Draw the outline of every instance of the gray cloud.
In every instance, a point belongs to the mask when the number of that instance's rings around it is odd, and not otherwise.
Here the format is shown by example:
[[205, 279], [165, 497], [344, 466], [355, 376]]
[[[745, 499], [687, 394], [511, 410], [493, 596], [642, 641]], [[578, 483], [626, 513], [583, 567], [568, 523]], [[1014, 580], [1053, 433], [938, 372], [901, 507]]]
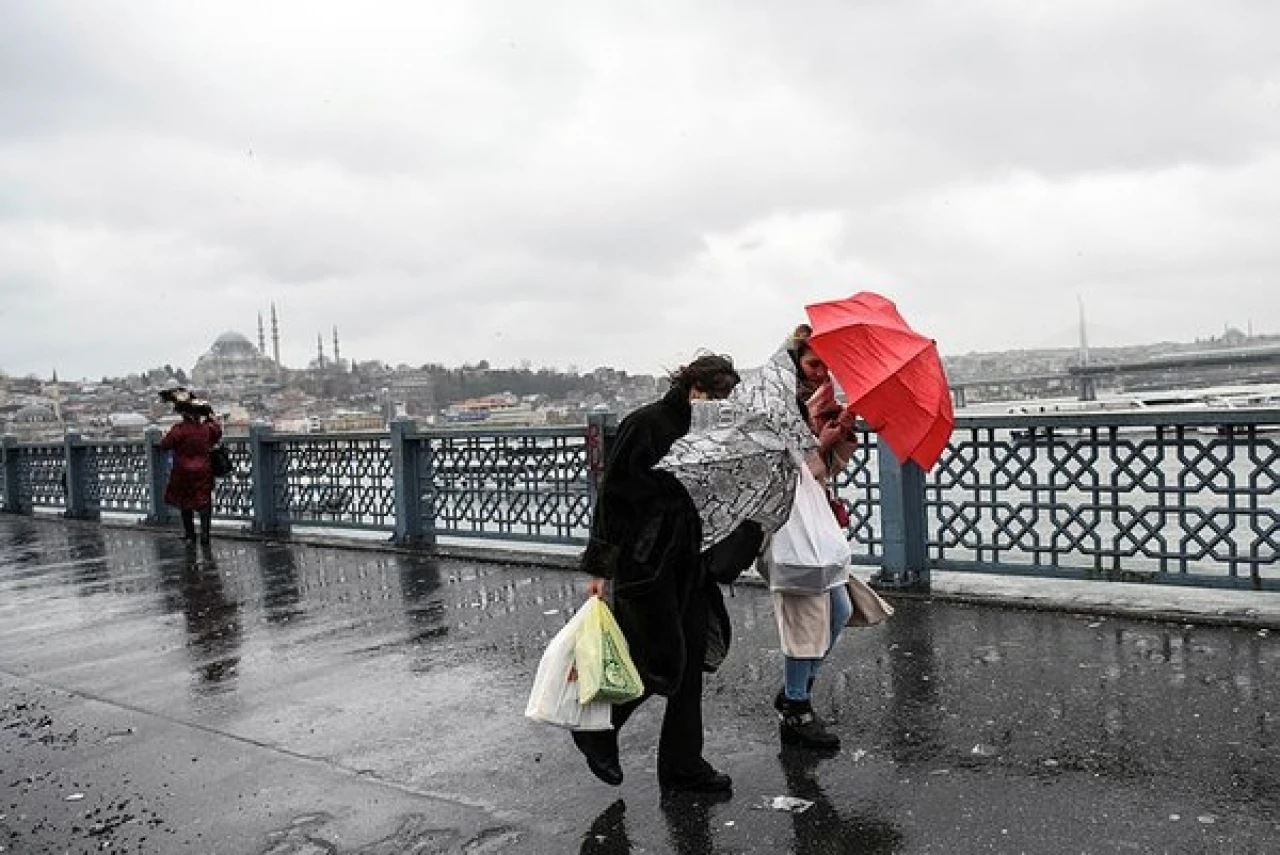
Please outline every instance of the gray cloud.
[[1114, 341], [1202, 337], [1230, 323], [1276, 333], [1280, 211], [1280, 59], [1269, 42], [1280, 29], [1280, 9], [1263, 2], [988, 3], [898, 2], [722, 3], [699, 4], [413, 4], [367, 9], [348, 4], [9, 3], [0, 8], [0, 188], [0, 371], [98, 376], [167, 363], [188, 365], [226, 328], [255, 336], [256, 315], [274, 301], [281, 308], [287, 362], [300, 365], [314, 356], [316, 332], [341, 327], [344, 355], [400, 362], [605, 365], [655, 373], [706, 345], [758, 363], [810, 303], [867, 288], [888, 294], [948, 352], [1070, 343], [1078, 294]]

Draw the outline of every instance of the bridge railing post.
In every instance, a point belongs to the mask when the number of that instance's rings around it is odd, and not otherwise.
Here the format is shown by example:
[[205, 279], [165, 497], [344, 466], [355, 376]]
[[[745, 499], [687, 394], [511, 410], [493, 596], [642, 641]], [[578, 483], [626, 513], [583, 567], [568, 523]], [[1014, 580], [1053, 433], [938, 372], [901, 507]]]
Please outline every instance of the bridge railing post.
[[617, 418], [615, 413], [592, 413], [587, 415], [586, 446], [589, 496], [592, 507], [596, 505], [600, 482], [606, 462], [610, 438], [615, 433]]
[[286, 535], [290, 529], [286, 515], [276, 503], [277, 484], [276, 463], [279, 452], [272, 428], [264, 424], [255, 424], [250, 427], [249, 443], [251, 454], [251, 476], [253, 509], [252, 532], [261, 535]]
[[925, 504], [924, 471], [914, 462], [899, 463], [887, 447], [881, 445], [879, 456], [879, 475], [883, 548], [882, 567], [873, 580], [877, 587], [924, 592], [929, 591], [930, 577], [927, 556], [927, 524]]
[[406, 418], [396, 418], [389, 424], [393, 470], [395, 518], [394, 541], [400, 546], [433, 548], [435, 544], [434, 526], [424, 519], [423, 486], [426, 466], [429, 472], [430, 460], [424, 458], [424, 452], [429, 456], [429, 447], [426, 442], [413, 436], [417, 429], [416, 422]]
[[152, 525], [171, 525], [175, 516], [172, 509], [165, 503], [164, 496], [170, 471], [171, 461], [169, 452], [158, 446], [165, 432], [153, 424], [144, 430], [144, 445], [147, 463], [147, 480], [149, 511], [145, 519], [146, 523]]
[[98, 503], [92, 500], [93, 486], [92, 482], [93, 475], [88, 464], [88, 447], [79, 432], [69, 431], [64, 436], [64, 457], [65, 461], [64, 478], [65, 504], [64, 516], [71, 519], [95, 520], [100, 517]]
[[2, 461], [4, 478], [3, 485], [4, 511], [8, 513], [23, 513], [21, 486], [20, 457], [17, 447], [17, 439], [12, 435], [7, 434], [0, 438], [0, 448], [2, 448]]

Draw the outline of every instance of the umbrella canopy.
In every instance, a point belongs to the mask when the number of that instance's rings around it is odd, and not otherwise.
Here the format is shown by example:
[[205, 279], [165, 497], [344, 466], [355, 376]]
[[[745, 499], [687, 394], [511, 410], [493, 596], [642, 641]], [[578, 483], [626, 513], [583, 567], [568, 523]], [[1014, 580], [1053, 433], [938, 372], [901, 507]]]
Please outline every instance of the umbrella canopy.
[[779, 529], [789, 517], [799, 473], [794, 453], [807, 451], [817, 443], [795, 404], [796, 384], [795, 368], [785, 348], [776, 352], [758, 371], [744, 379], [724, 401], [693, 401], [689, 433], [677, 440], [656, 467], [671, 472], [687, 490], [702, 520], [702, 549], [706, 549], [728, 536], [743, 520], [758, 522], [767, 535]]
[[844, 391], [850, 406], [871, 426], [901, 461], [913, 460], [926, 470], [932, 467], [946, 447], [955, 424], [949, 385], [934, 341], [910, 328], [889, 299], [871, 292], [861, 292], [845, 299], [806, 306], [813, 332], [808, 340], [814, 351], [822, 358]]
[[787, 447], [777, 435], [765, 430], [754, 430], [733, 426], [690, 433], [676, 442], [656, 467], [669, 471], [682, 483], [698, 510], [702, 523], [702, 549], [706, 549], [728, 536], [744, 520], [759, 522], [767, 534], [781, 527], [789, 516], [798, 472]]

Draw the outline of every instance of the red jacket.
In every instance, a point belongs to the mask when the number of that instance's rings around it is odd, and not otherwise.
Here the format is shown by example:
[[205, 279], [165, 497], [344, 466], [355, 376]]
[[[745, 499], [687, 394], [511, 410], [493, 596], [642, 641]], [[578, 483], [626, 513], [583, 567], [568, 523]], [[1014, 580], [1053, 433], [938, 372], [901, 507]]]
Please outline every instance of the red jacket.
[[210, 452], [222, 436], [222, 429], [216, 420], [208, 418], [202, 422], [186, 420], [174, 425], [160, 442], [160, 447], [173, 452], [172, 467], [164, 498], [166, 503], [182, 510], [199, 510], [211, 507], [214, 482]]

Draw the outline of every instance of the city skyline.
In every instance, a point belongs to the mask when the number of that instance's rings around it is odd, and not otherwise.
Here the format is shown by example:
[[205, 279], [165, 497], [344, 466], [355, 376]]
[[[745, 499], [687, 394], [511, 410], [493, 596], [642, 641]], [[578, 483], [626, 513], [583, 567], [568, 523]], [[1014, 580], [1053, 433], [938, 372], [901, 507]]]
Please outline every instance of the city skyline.
[[[393, 369], [404, 367], [415, 370], [427, 366], [438, 366], [448, 370], [459, 370], [483, 364], [495, 371], [548, 370], [564, 373], [589, 373], [596, 370], [622, 371], [633, 376], [663, 376], [667, 369], [649, 372], [628, 371], [609, 364], [585, 366], [569, 362], [562, 366], [539, 365], [524, 361], [519, 364], [501, 364], [483, 357], [473, 362], [452, 365], [432, 360], [395, 363], [372, 354], [362, 359], [352, 360], [340, 357], [338, 361], [350, 367], [357, 363], [381, 364]], [[189, 377], [198, 359], [191, 364], [179, 364], [166, 360], [135, 367], [121, 374], [109, 375], [72, 375], [55, 367], [47, 372], [29, 372], [21, 374], [6, 371], [0, 365], [0, 376], [19, 378], [34, 377], [43, 381], [86, 382], [135, 376], [168, 367]], [[1097, 343], [1090, 332], [1089, 350], [1106, 351], [1148, 348], [1161, 349], [1165, 346], [1177, 348], [1218, 341], [1225, 334], [1239, 334], [1249, 338], [1274, 339], [1279, 336], [1256, 333], [1250, 329], [1228, 327], [1216, 334], [1186, 341], [1171, 341], [1113, 344]], [[1080, 344], [1078, 338], [1075, 343], [1034, 348], [1011, 348], [955, 354], [942, 354], [944, 361], [951, 362], [968, 358], [1023, 353], [1076, 352]], [[275, 343], [263, 335], [257, 341], [247, 333], [231, 329], [212, 336], [201, 355], [205, 355], [216, 341], [229, 333], [234, 333], [251, 345], [267, 360], [274, 361]], [[293, 366], [281, 360], [275, 364], [285, 371], [308, 371], [321, 366], [314, 351], [309, 362]], [[337, 325], [332, 330], [331, 353], [340, 351]], [[735, 357], [736, 364], [750, 371], [761, 363], [743, 361]], [[322, 354], [326, 344], [322, 335], [314, 344]], [[332, 368], [334, 364], [331, 356], [325, 356], [324, 368]], [[265, 351], [262, 346], [264, 341], [269, 342]]]
[[948, 355], [1073, 344], [1077, 301], [1087, 304], [1095, 345], [1193, 340], [1234, 328], [1280, 333], [1280, 176], [1279, 6], [1256, 1], [1033, 4], [1002, 0], [973, 7], [914, 0], [899, 3], [687, 4], [653, 7], [613, 2], [380, 4], [368, 8], [329, 0], [177, 5], [156, 0], [0, 4], [0, 30], [9, 35], [0, 77], [0, 371], [113, 377], [156, 361], [191, 366], [216, 334], [235, 329], [253, 340], [252, 317], [271, 301], [288, 321], [280, 361], [305, 366], [320, 336], [340, 325], [344, 357], [402, 363], [608, 366], [655, 375], [708, 348], [759, 364], [814, 303], [869, 289], [886, 295]]

